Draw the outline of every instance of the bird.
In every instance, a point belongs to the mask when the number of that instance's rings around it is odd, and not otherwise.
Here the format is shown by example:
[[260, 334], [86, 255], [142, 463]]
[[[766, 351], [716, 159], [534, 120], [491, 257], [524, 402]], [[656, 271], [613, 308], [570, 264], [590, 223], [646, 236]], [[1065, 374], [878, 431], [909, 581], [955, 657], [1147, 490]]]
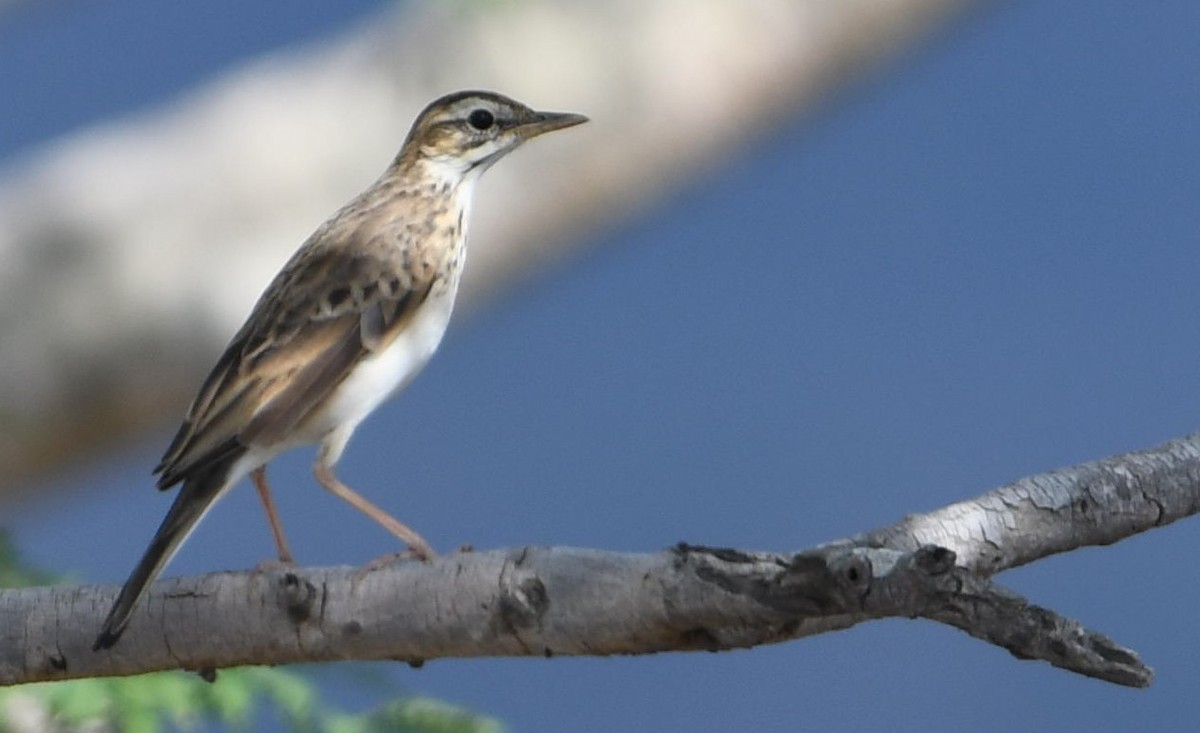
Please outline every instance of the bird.
[[382, 403], [408, 385], [435, 352], [448, 325], [465, 261], [468, 218], [477, 181], [490, 166], [531, 138], [589, 121], [580, 114], [537, 111], [499, 93], [463, 90], [438, 98], [418, 114], [398, 153], [379, 179], [326, 220], [299, 248], [270, 283], [201, 386], [172, 442], [155, 470], [159, 490], [182, 485], [150, 543], [120, 591], [93, 646], [94, 652], [109, 648], [119, 640], [141, 598], [207, 512], [234, 485], [249, 474], [265, 509], [280, 560], [291, 564], [292, 559], [265, 473], [267, 463], [280, 453], [304, 445], [317, 445], [314, 475], [321, 486], [373, 518], [423, 560], [435, 556], [431, 547], [420, 535], [341, 482], [333, 471], [356, 427]]

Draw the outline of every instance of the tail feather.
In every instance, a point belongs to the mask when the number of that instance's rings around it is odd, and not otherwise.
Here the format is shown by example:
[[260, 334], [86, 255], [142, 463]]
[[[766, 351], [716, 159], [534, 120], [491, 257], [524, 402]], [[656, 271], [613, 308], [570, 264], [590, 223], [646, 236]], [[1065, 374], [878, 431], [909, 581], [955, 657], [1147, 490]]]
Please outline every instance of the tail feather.
[[127, 580], [109, 613], [93, 646], [96, 651], [111, 647], [118, 641], [130, 619], [132, 613], [152, 582], [160, 573], [195, 527], [231, 482], [230, 470], [234, 461], [230, 460], [208, 467], [200, 474], [186, 479], [145, 553]]

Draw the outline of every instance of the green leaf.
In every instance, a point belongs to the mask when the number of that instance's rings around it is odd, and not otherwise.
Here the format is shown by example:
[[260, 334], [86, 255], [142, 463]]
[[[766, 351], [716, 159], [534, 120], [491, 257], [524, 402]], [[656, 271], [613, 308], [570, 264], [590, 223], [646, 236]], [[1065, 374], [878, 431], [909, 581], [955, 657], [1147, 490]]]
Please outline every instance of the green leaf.
[[35, 570], [27, 566], [22, 560], [7, 531], [0, 527], [0, 588], [10, 588], [52, 584], [57, 579], [53, 575]]
[[203, 687], [197, 689], [196, 702], [218, 719], [240, 727], [246, 725], [253, 711], [257, 689], [247, 674], [250, 669], [238, 669], [219, 672], [217, 683], [204, 683]]
[[396, 732], [431, 733], [502, 733], [504, 728], [498, 721], [432, 698], [414, 697], [388, 703], [369, 716], [370, 725], [368, 729], [374, 733]]

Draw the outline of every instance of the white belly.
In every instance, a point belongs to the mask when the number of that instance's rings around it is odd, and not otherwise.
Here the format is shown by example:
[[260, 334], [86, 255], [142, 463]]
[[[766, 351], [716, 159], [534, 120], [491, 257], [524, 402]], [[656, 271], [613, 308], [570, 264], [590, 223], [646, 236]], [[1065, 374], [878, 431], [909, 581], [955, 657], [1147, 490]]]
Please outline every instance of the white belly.
[[455, 295], [453, 287], [424, 303], [407, 326], [386, 349], [366, 358], [359, 363], [330, 397], [325, 406], [309, 424], [310, 439], [321, 440], [323, 435], [336, 430], [347, 439], [354, 428], [383, 402], [408, 385], [426, 364], [438, 347], [449, 322]]

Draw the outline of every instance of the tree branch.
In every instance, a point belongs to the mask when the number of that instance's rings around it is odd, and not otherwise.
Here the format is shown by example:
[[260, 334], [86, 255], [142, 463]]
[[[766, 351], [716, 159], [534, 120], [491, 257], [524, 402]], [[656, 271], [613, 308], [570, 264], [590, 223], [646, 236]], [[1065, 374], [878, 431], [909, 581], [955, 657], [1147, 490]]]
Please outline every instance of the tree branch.
[[1131, 453], [1025, 478], [976, 498], [924, 514], [909, 516], [898, 523], [840, 541], [847, 544], [912, 550], [927, 543], [953, 549], [960, 565], [989, 576], [1048, 556], [1088, 546], [1107, 545], [1197, 513], [1200, 498], [1200, 432], [1145, 451]]
[[117, 589], [110, 587], [34, 588], [0, 592], [0, 684], [186, 668], [209, 674], [223, 666], [354, 659], [397, 659], [416, 664], [439, 657], [598, 655], [745, 648], [844, 629], [864, 621], [890, 617], [924, 618], [950, 625], [1026, 659], [1041, 659], [1063, 669], [1123, 685], [1146, 687], [1154, 675], [1135, 652], [992, 583], [993, 573], [1078, 547], [1108, 544], [1195, 513], [1200, 509], [1200, 437], [1199, 433], [1157, 447], [1024, 479], [976, 498], [797, 554], [759, 553], [683, 545], [651, 555], [568, 548], [522, 548], [453, 554], [424, 563], [406, 559], [354, 568], [279, 568], [168, 580], [155, 584], [119, 646], [109, 652], [91, 652], [92, 638]]

